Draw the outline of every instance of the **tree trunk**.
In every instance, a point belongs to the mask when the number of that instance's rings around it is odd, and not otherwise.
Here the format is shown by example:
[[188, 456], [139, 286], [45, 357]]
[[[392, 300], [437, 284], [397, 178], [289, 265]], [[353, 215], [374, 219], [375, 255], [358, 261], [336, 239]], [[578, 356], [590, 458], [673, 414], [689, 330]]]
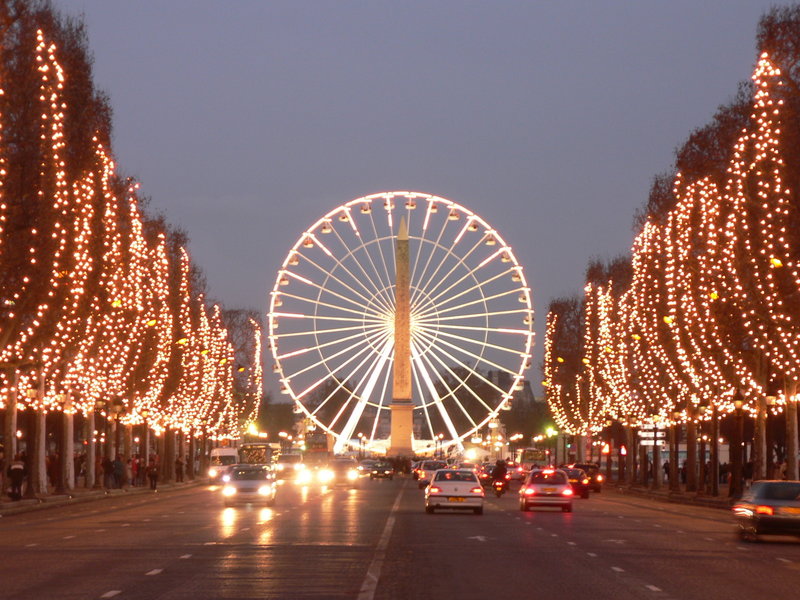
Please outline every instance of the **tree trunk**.
[[763, 395], [759, 395], [756, 400], [756, 406], [757, 410], [756, 415], [753, 445], [753, 481], [757, 480], [764, 479], [766, 475], [766, 400]]
[[33, 492], [36, 494], [48, 494], [46, 462], [46, 414], [44, 410], [40, 408], [33, 411], [34, 427], [34, 459], [31, 480], [33, 484]]
[[626, 441], [627, 449], [625, 475], [625, 481], [627, 485], [632, 485], [635, 481], [635, 455], [636, 451], [635, 442], [635, 429], [631, 426], [625, 427], [626, 435]]
[[84, 467], [85, 475], [84, 487], [88, 489], [95, 487], [96, 474], [95, 465], [96, 459], [95, 424], [95, 412], [91, 410], [85, 415], [84, 426], [84, 432], [87, 443]]
[[195, 476], [195, 468], [196, 446], [196, 438], [193, 430], [190, 434], [188, 446], [188, 455], [186, 461], [186, 475], [189, 480], [194, 480]]
[[798, 408], [795, 396], [798, 387], [796, 381], [787, 381], [785, 387], [785, 395], [787, 400], [785, 409], [786, 411], [786, 477], [790, 480], [798, 480]]
[[62, 443], [63, 455], [62, 470], [61, 475], [65, 491], [73, 491], [75, 487], [74, 457], [75, 453], [74, 448], [74, 417], [70, 398], [71, 394], [68, 392], [68, 397], [63, 416], [63, 445]]
[[670, 441], [669, 476], [669, 487], [670, 491], [676, 492], [680, 490], [679, 477], [679, 455], [678, 448], [679, 432], [681, 425], [676, 423], [669, 429]]
[[654, 437], [652, 468], [652, 488], [656, 490], [660, 489], [662, 484], [662, 468], [660, 439]]
[[686, 434], [687, 455], [686, 464], [686, 492], [697, 492], [697, 425], [694, 419], [693, 411], [689, 410], [687, 415]]
[[712, 496], [719, 497], [719, 417], [716, 405], [715, 403], [712, 407], [711, 436], [711, 458], [710, 456], [711, 467], [709, 475], [710, 477], [710, 492]]
[[[4, 481], [9, 466], [14, 459], [18, 451], [16, 434], [17, 430], [17, 418], [18, 414], [17, 407], [19, 372], [15, 369], [13, 375], [13, 381], [12, 386], [6, 401], [4, 428], [4, 438], [5, 444], [4, 459], [1, 466], [0, 479]], [[3, 489], [8, 486], [4, 485]]]

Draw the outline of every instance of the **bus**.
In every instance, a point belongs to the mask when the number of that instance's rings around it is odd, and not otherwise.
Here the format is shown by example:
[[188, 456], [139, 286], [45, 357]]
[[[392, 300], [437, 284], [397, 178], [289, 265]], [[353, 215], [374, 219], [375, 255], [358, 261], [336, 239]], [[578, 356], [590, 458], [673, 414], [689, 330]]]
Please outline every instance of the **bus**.
[[548, 466], [550, 462], [549, 450], [533, 447], [525, 447], [523, 448], [518, 448], [515, 453], [515, 461], [526, 471], [530, 471], [534, 465], [540, 467]]
[[250, 464], [271, 465], [272, 461], [273, 448], [268, 442], [245, 442], [240, 445], [238, 449], [239, 459], [239, 464]]

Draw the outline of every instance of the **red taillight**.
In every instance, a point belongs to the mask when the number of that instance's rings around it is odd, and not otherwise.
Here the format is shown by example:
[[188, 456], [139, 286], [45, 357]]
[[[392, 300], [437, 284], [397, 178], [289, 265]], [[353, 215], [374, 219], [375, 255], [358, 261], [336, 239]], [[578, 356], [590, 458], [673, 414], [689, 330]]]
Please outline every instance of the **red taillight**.
[[511, 476], [510, 474], [506, 474], [505, 477], [505, 479], [510, 480]]
[[546, 469], [542, 471], [545, 474], [553, 474], [555, 471], [552, 469]]
[[533, 495], [537, 492], [535, 492], [535, 488], [531, 487], [527, 487], [529, 488], [525, 488], [524, 493], [526, 495]]
[[603, 475], [599, 474], [597, 476], [597, 480], [598, 482], [602, 482], [604, 479]]
[[523, 472], [523, 468], [522, 467], [518, 467], [517, 470], [517, 472], [521, 473]]
[[573, 490], [570, 488], [566, 488], [562, 493], [562, 495], [566, 496], [570, 496], [573, 495]]
[[432, 494], [436, 494], [441, 493], [442, 490], [439, 488], [435, 486], [431, 486], [429, 489], [429, 493]]
[[480, 487], [475, 487], [470, 490], [470, 493], [477, 494], [483, 494], [483, 489]]
[[761, 505], [756, 507], [756, 513], [759, 514], [770, 515], [774, 515], [774, 511], [773, 507], [769, 506], [765, 506]]

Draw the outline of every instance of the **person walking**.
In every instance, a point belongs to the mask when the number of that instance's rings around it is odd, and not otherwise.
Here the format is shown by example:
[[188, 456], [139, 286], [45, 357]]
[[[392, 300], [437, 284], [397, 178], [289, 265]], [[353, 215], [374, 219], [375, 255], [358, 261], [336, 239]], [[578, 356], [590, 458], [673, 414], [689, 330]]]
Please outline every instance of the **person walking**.
[[175, 461], [175, 466], [176, 482], [183, 482], [184, 468], [184, 459], [180, 456], [178, 456]]
[[158, 466], [154, 459], [151, 458], [147, 468], [147, 476], [149, 480], [150, 484], [150, 489], [157, 492], [158, 472]]
[[22, 485], [24, 480], [27, 475], [27, 470], [24, 462], [19, 454], [17, 454], [9, 465], [7, 470], [7, 474], [10, 484], [10, 489], [9, 496], [14, 502], [22, 499]]

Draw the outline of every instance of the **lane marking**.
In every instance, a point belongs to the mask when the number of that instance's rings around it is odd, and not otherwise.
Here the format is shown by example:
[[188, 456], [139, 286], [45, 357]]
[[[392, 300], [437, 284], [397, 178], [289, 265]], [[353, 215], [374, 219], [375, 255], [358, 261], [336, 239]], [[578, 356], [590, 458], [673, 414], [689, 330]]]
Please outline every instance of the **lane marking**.
[[163, 569], [154, 569], [150, 571], [145, 573], [145, 575], [150, 576], [158, 575], [159, 574], [163, 572]]
[[707, 537], [703, 538], [707, 541], [711, 541], [711, 542], [715, 541], [714, 538]]
[[777, 560], [783, 563], [791, 563], [792, 561], [788, 559], [778, 557]]
[[396, 519], [396, 514], [400, 505], [401, 498], [409, 480], [405, 480], [391, 509], [382, 534], [377, 545], [374, 555], [363, 582], [357, 600], [373, 600], [376, 590], [382, 566], [385, 559], [386, 551]]
[[35, 547], [39, 545], [38, 543], [30, 543], [25, 545], [27, 546], [25, 547]]
[[654, 527], [659, 528], [663, 527], [659, 524], [654, 524]]
[[649, 590], [655, 592], [661, 592], [662, 590], [656, 586], [652, 585], [646, 585], [645, 587]]
[[129, 527], [130, 525], [130, 523], [124, 523], [126, 524], [122, 524], [121, 527]]
[[569, 541], [571, 542], [567, 542], [568, 545], [574, 546], [577, 544], [574, 542]]
[[677, 533], [679, 534], [683, 534], [686, 533], [682, 530], [677, 530]]
[[748, 550], [748, 548], [741, 546], [737, 546], [738, 551], [739, 550], [746, 551]]
[[75, 535], [69, 535], [62, 538], [65, 540], [72, 539], [76, 537]]
[[624, 572], [624, 569], [620, 568], [621, 567], [612, 566], [611, 569], [612, 570], [618, 573], [620, 573]]
[[102, 598], [111, 598], [118, 595], [119, 594], [123, 592], [120, 590], [111, 590], [99, 597]]
[[178, 557], [181, 559], [187, 559], [191, 557], [193, 555], [191, 554], [185, 554]]
[[587, 555], [594, 558], [598, 556], [596, 553], [591, 552], [587, 552]]

